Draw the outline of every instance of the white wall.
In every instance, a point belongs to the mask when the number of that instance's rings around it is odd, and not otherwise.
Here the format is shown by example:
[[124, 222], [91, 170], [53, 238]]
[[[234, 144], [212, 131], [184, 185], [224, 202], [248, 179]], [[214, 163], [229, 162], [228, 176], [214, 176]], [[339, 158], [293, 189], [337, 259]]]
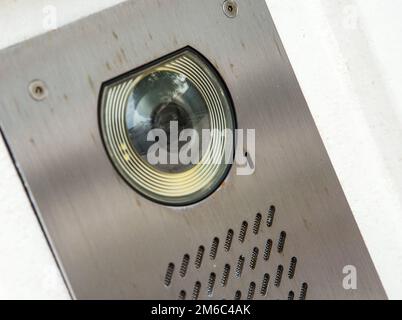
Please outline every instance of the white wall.
[[[390, 298], [402, 298], [402, 237], [398, 234], [402, 224], [402, 63], [402, 20], [400, 16], [402, 1], [395, 0], [267, 0], [270, 9], [321, 134], [378, 271]], [[36, 218], [31, 208], [1, 138], [0, 141], [0, 298], [68, 299], [69, 296]], [[3, 0], [0, 4], [0, 49], [43, 32], [44, 6], [53, 5], [57, 9], [59, 26], [123, 0], [30, 0]]]

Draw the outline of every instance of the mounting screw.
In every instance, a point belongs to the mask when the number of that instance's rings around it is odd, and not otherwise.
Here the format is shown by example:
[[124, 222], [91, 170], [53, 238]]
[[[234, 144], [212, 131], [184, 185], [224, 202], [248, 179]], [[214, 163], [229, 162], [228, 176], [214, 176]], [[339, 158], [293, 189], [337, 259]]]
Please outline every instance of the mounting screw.
[[238, 14], [238, 5], [236, 1], [232, 0], [226, 0], [223, 4], [223, 10], [226, 16], [230, 18], [235, 18]]
[[31, 97], [32, 98], [37, 101], [41, 101], [45, 99], [48, 95], [48, 90], [46, 85], [43, 81], [39, 80], [33, 80], [29, 85], [28, 90], [29, 88], [29, 93]]

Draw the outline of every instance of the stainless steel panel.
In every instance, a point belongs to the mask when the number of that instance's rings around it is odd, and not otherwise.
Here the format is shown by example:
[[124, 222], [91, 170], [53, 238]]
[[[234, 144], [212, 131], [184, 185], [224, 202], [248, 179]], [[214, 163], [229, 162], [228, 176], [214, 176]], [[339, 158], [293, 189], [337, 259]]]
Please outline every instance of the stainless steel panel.
[[[387, 298], [314, 123], [264, 0], [240, 0], [237, 18], [229, 18], [222, 12], [222, 0], [199, 1], [195, 0], [179, 1], [136, 0], [129, 1], [42, 36], [30, 40], [0, 52], [0, 118], [1, 126], [74, 297], [83, 299], [94, 298], [178, 298], [183, 289], [191, 299], [195, 282], [201, 283], [199, 298], [232, 298], [239, 289], [246, 298], [250, 282], [256, 283], [255, 299], [287, 298], [290, 290], [298, 297], [303, 283], [308, 283], [307, 299], [340, 299]], [[251, 176], [237, 176], [234, 169], [219, 190], [201, 203], [187, 208], [170, 208], [153, 203], [140, 196], [123, 181], [110, 163], [101, 140], [98, 124], [98, 100], [101, 83], [186, 46], [191, 46], [208, 58], [222, 75], [233, 97], [240, 128], [256, 128], [256, 173]], [[356, 266], [358, 274], [358, 290], [345, 290], [342, 285], [345, 265]], [[46, 98], [38, 101], [31, 98], [27, 87], [35, 78], [45, 82], [48, 89]], [[262, 259], [265, 241], [269, 238], [273, 239], [273, 247], [269, 262]], [[227, 231], [231, 228], [235, 231], [231, 249], [227, 254], [223, 249]], [[259, 295], [264, 273], [269, 273], [271, 277], [267, 296]], [[190, 256], [187, 276], [180, 278], [180, 266], [184, 253]], [[212, 297], [208, 297], [207, 284], [211, 272], [216, 273], [216, 286]], [[299, 260], [293, 280], [287, 277], [290, 260], [294, 255]], [[226, 287], [222, 287], [220, 283], [225, 264], [231, 265], [231, 273]], [[199, 269], [194, 266], [199, 245], [205, 246], [204, 258]], [[245, 257], [244, 270], [238, 279], [234, 273], [240, 254]], [[278, 265], [284, 265], [283, 279], [279, 287], [273, 285]], [[220, 241], [215, 260], [209, 257], [211, 243], [216, 236]], [[275, 221], [270, 228], [265, 224], [271, 205], [276, 207]], [[169, 286], [164, 285], [168, 263], [176, 265]], [[252, 231], [255, 217], [258, 211], [263, 219], [257, 236]], [[248, 231], [243, 242], [238, 240], [242, 221], [248, 221]], [[287, 232], [283, 253], [276, 249], [281, 231]], [[254, 247], [259, 247], [259, 258], [253, 270], [250, 264]]]

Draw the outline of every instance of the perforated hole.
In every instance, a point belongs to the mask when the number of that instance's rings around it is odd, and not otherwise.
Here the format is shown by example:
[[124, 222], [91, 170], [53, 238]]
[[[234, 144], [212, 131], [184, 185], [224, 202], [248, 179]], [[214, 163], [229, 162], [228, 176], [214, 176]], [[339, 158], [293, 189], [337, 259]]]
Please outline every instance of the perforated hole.
[[214, 238], [211, 246], [210, 253], [210, 258], [211, 260], [215, 260], [217, 254], [219, 243], [219, 238], [215, 237], [217, 238]]
[[265, 246], [264, 251], [264, 257], [263, 257], [265, 261], [268, 261], [270, 257], [272, 249], [273, 243], [271, 239], [268, 239]]
[[[219, 236], [213, 237], [207, 253], [210, 259], [204, 259], [206, 252], [204, 246], [200, 245], [194, 255], [194, 268], [190, 268], [190, 254], [186, 254], [177, 262], [180, 267], [177, 274], [181, 277], [174, 278], [174, 263], [170, 263], [167, 269], [164, 281], [165, 287], [172, 288], [172, 278], [183, 283], [182, 291], [176, 293], [180, 299], [184, 297], [186, 292], [194, 299], [198, 299], [202, 287], [205, 287], [205, 293], [208, 297], [218, 299], [223, 297], [217, 297], [217, 280], [223, 295], [230, 294], [228, 283], [231, 281], [238, 286], [237, 296], [240, 300], [242, 291], [246, 298], [254, 297], [256, 292], [263, 297], [269, 296], [274, 299], [277, 293], [281, 296], [284, 291], [289, 292], [289, 298], [295, 297], [294, 291], [286, 291], [286, 285], [299, 285], [296, 283], [292, 284], [287, 282], [294, 281], [298, 258], [294, 256], [288, 258], [290, 262], [286, 271], [281, 263], [272, 274], [272, 281], [269, 273], [260, 273], [256, 270], [266, 270], [272, 268], [272, 264], [287, 257], [284, 252], [287, 235], [285, 231], [279, 232], [272, 228], [273, 217], [276, 210], [272, 205], [268, 213], [268, 217], [263, 217], [260, 213], [257, 213], [253, 222], [251, 232], [247, 235], [249, 224], [245, 219], [239, 226], [238, 242], [233, 242], [234, 236], [233, 228], [224, 233], [225, 239], [221, 250]], [[305, 299], [308, 286], [305, 282], [301, 287], [299, 294], [300, 299]], [[199, 280], [188, 289], [186, 280], [188, 276], [195, 277]], [[250, 283], [239, 279], [244, 276], [259, 280], [256, 287], [254, 282]], [[251, 252], [245, 244], [246, 235], [248, 244], [253, 244]], [[283, 277], [288, 275], [289, 281], [283, 283]], [[261, 220], [267, 218], [267, 227]], [[278, 239], [275, 245], [271, 239]], [[237, 256], [238, 260], [232, 260]], [[191, 271], [195, 275], [190, 275]]]
[[242, 244], [245, 240], [245, 239], [247, 232], [248, 226], [248, 222], [246, 221], [244, 221], [241, 226], [241, 227], [239, 235], [239, 240]]
[[224, 288], [227, 285], [230, 273], [230, 270], [231, 268], [229, 264], [226, 264], [224, 268], [221, 281], [221, 284]]
[[185, 300], [186, 298], [186, 291], [182, 290], [181, 292], [180, 290], [179, 296], [179, 300]]
[[253, 232], [256, 236], [259, 232], [262, 218], [262, 215], [259, 213], [258, 213], [255, 218], [254, 224], [253, 227]]
[[257, 285], [253, 282], [251, 282], [249, 286], [249, 288], [247, 296], [247, 300], [253, 300], [254, 298], [256, 286]]
[[208, 286], [207, 288], [208, 296], [211, 297], [213, 296], [213, 293], [215, 285], [216, 279], [216, 275], [215, 273], [211, 273], [208, 281]]
[[282, 253], [284, 249], [286, 240], [286, 232], [282, 231], [280, 234], [280, 237], [279, 237], [277, 249], [279, 253]]
[[187, 254], [185, 254], [183, 258], [179, 273], [182, 278], [184, 278], [185, 277], [187, 272], [190, 259], [190, 256]]
[[273, 225], [275, 216], [276, 208], [275, 206], [271, 206], [268, 211], [267, 224], [268, 227], [272, 227]]
[[262, 296], [266, 296], [267, 295], [270, 278], [270, 276], [267, 272], [266, 275], [265, 273], [262, 281], [260, 293]]
[[241, 277], [243, 271], [245, 259], [244, 256], [240, 256], [237, 263], [236, 270], [236, 277], [239, 278]]
[[303, 283], [301, 289], [300, 293], [299, 300], [306, 300], [308, 288], [308, 284], [307, 283]]
[[240, 290], [237, 290], [234, 297], [234, 300], [241, 300], [242, 295]]
[[255, 247], [252, 252], [250, 263], [250, 267], [253, 271], [255, 268], [257, 263], [259, 251], [260, 250], [256, 247]]
[[289, 279], [293, 279], [295, 275], [297, 263], [297, 259], [296, 257], [292, 257], [289, 268], [288, 275]]
[[195, 266], [198, 270], [200, 268], [202, 263], [205, 250], [206, 249], [202, 246], [200, 246], [197, 253], [195, 261]]
[[279, 265], [277, 269], [277, 271], [275, 279], [275, 285], [276, 287], [280, 287], [282, 279], [283, 273], [283, 271], [284, 269], [282, 265]]
[[231, 229], [229, 230], [228, 230], [224, 246], [225, 251], [228, 252], [229, 252], [232, 244], [234, 233], [235, 232]]
[[197, 281], [194, 286], [192, 297], [193, 300], [198, 300], [201, 288], [201, 283], [198, 281]]
[[173, 263], [169, 263], [165, 276], [164, 282], [166, 286], [170, 286], [172, 278], [174, 271], [175, 265]]
[[290, 291], [288, 295], [288, 300], [294, 300], [295, 295], [293, 291]]

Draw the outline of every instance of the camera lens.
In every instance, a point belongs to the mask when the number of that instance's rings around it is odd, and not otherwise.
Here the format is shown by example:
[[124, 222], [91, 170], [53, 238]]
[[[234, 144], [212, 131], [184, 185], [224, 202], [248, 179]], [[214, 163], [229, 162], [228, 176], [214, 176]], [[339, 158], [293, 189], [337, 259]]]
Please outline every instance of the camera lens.
[[[133, 71], [126, 75], [107, 82], [102, 87], [100, 113], [101, 128], [107, 152], [117, 170], [130, 186], [150, 200], [168, 205], [179, 206], [193, 204], [207, 197], [219, 187], [229, 171], [234, 155], [234, 142], [235, 116], [229, 93], [222, 79], [210, 63], [195, 50], [187, 48], [178, 53], [170, 55], [146, 66]], [[182, 155], [189, 151], [198, 155], [189, 161], [182, 161]], [[164, 155], [167, 161], [160, 161]]]
[[[168, 159], [171, 158], [170, 154], [178, 151], [188, 142], [179, 140], [180, 133], [187, 129], [191, 129], [196, 131], [199, 137], [202, 137], [202, 129], [210, 129], [210, 119], [207, 105], [202, 95], [196, 87], [188, 78], [181, 74], [169, 71], [158, 71], [145, 76], [135, 87], [129, 98], [126, 113], [126, 124], [131, 144], [136, 152], [140, 155], [143, 160], [147, 162], [147, 153], [154, 141], [149, 141], [149, 134], [151, 130], [158, 129], [163, 130], [166, 134], [167, 138], [166, 145], [161, 144], [161, 148], [167, 148]], [[155, 169], [170, 173], [179, 172], [183, 172], [194, 166], [194, 164], [173, 164], [168, 163], [153, 165]], [[171, 131], [172, 124], [177, 124], [178, 135]], [[177, 145], [179, 150], [174, 150], [173, 145]], [[200, 155], [202, 151], [200, 146], [199, 151]]]

